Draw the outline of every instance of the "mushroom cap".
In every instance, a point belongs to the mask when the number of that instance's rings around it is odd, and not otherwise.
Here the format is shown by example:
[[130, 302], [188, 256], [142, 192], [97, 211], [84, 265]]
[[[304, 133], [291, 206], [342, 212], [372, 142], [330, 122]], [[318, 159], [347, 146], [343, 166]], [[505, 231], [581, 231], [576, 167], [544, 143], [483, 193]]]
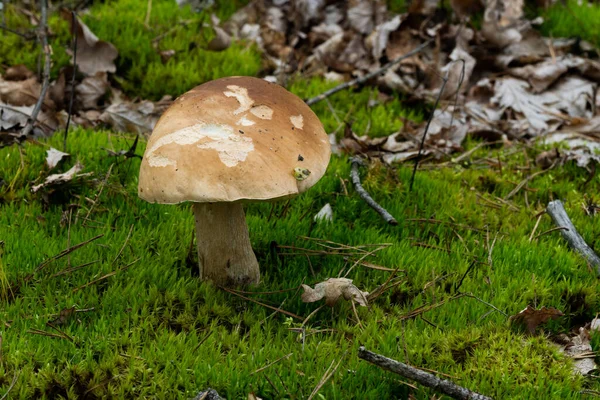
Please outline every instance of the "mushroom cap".
[[138, 192], [141, 198], [150, 202], [173, 204], [187, 201], [198, 202], [231, 202], [243, 200], [264, 200], [290, 197], [306, 190], [316, 183], [325, 173], [331, 153], [328, 137], [319, 119], [300, 98], [278, 85], [254, 77], [228, 77], [205, 83], [180, 96], [164, 113], [157, 123], [148, 142], [140, 168]]

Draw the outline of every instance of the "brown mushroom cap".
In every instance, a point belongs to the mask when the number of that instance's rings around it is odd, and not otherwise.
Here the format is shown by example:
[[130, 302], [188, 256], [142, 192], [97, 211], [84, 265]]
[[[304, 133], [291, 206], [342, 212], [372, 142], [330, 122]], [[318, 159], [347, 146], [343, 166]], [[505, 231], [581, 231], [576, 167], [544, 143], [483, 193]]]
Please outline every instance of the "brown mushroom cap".
[[327, 135], [319, 119], [301, 99], [278, 85], [254, 77], [228, 77], [205, 83], [180, 96], [165, 112], [157, 123], [149, 140], [140, 169], [138, 195], [149, 202], [172, 204], [186, 201], [201, 202], [231, 202], [241, 200], [263, 200], [289, 197], [305, 191], [317, 182], [324, 174], [330, 158], [330, 147]]

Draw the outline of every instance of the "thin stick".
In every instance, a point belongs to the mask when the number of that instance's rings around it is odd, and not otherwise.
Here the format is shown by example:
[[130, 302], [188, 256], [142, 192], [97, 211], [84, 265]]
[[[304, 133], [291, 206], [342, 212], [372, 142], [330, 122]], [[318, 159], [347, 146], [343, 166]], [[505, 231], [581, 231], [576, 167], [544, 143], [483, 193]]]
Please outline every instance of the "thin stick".
[[122, 267], [99, 278], [94, 280], [74, 289], [73, 288], [73, 292], [76, 292], [82, 289], [90, 286], [110, 277], [111, 277], [124, 270], [127, 269], [141, 259], [141, 256], [130, 263]]
[[15, 372], [11, 383], [9, 387], [5, 393], [0, 399], [1, 400], [5, 400], [8, 396], [11, 391], [15, 385], [19, 376], [19, 373]]
[[504, 197], [504, 201], [509, 199], [517, 193], [522, 188], [529, 182], [534, 178], [549, 171], [553, 169], [557, 162], [556, 160], [549, 168], [545, 170], [539, 171], [528, 176], [517, 185], [509, 194]]
[[545, 235], [559, 230], [563, 230], [568, 231], [569, 229], [568, 227], [564, 226], [558, 226], [545, 231], [534, 237], [534, 240], [536, 240], [541, 237]]
[[435, 102], [433, 109], [430, 114], [420, 143], [418, 152], [415, 162], [409, 185], [409, 191], [412, 191], [414, 180], [421, 157], [424, 145], [429, 128], [434, 116], [436, 110], [438, 106], [443, 92], [448, 81], [448, 75], [442, 78], [443, 82]]
[[295, 314], [285, 310], [263, 303], [248, 297], [242, 295], [236, 292], [225, 287], [219, 286], [218, 287], [227, 292], [233, 294], [246, 300], [250, 301], [267, 308], [277, 311], [294, 318], [300, 320], [304, 319], [303, 318]]
[[324, 385], [333, 375], [334, 374], [345, 357], [347, 353], [347, 351], [340, 359], [339, 361], [331, 371], [331, 367], [332, 368], [335, 361], [334, 359], [317, 385], [312, 392], [308, 399], [308, 400], [312, 400], [313, 398], [317, 393]]
[[63, 151], [67, 152], [66, 151], [67, 145], [67, 138], [71, 119], [73, 103], [75, 91], [75, 80], [77, 69], [77, 42], [76, 23], [77, 25], [76, 15], [75, 11], [71, 11], [72, 19], [71, 23], [73, 40], [72, 48], [73, 58], [73, 71], [71, 83], [71, 91], [68, 110], [68, 116], [67, 120], [64, 134], [63, 147]]
[[543, 214], [543, 213], [538, 215], [537, 220], [531, 233], [529, 237], [529, 242], [532, 242], [534, 235], [542, 218]]
[[38, 115], [41, 110], [43, 102], [46, 96], [47, 91], [49, 87], [51, 51], [48, 41], [47, 16], [47, 0], [40, 0], [41, 18], [38, 35], [41, 42], [44, 55], [44, 66], [42, 78], [42, 88], [39, 97], [30, 117], [29, 117], [25, 126], [21, 133], [21, 137], [26, 137], [32, 132], [34, 124], [37, 120]]
[[306, 104], [310, 106], [338, 92], [356, 85], [359, 85], [385, 72], [407, 58], [409, 58], [425, 49], [433, 40], [430, 39], [414, 49], [403, 55], [386, 64], [380, 68], [364, 76], [341, 84], [315, 97], [305, 100]]
[[360, 346], [358, 354], [358, 357], [379, 367], [415, 381], [419, 383], [456, 399], [475, 400], [491, 400], [491, 398], [462, 387], [448, 380], [442, 379], [432, 374], [413, 367], [370, 351], [366, 350], [364, 346]]
[[373, 199], [369, 194], [363, 187], [360, 181], [358, 166], [363, 164], [362, 160], [356, 157], [352, 157], [351, 162], [351, 179], [355, 187], [356, 191], [363, 200], [372, 208], [381, 215], [386, 222], [391, 225], [397, 225], [398, 223], [396, 219], [386, 210], [377, 203]]
[[108, 170], [104, 180], [102, 182], [101, 186], [92, 203], [83, 221], [82, 225], [85, 226], [94, 207], [97, 203], [106, 183], [107, 183], [111, 173], [114, 164], [115, 163], [111, 164]]
[[283, 360], [288, 358], [294, 354], [292, 353], [290, 353], [286, 355], [281, 357], [274, 361], [254, 371], [249, 374], [250, 375], [252, 375], [262, 371]]
[[561, 230], [561, 234], [568, 243], [574, 249], [588, 261], [595, 268], [598, 275], [600, 275], [600, 258], [587, 244], [576, 229], [565, 210], [563, 204], [560, 200], [556, 200], [549, 203], [546, 210], [555, 224], [560, 227], [565, 226], [569, 229], [567, 230]]
[[39, 266], [22, 281], [26, 283], [33, 278], [35, 274], [44, 268], [50, 263], [63, 257], [78, 249], [83, 246], [104, 236], [104, 234], [100, 234], [90, 239], [67, 248], [56, 255], [44, 261], [38, 265]]

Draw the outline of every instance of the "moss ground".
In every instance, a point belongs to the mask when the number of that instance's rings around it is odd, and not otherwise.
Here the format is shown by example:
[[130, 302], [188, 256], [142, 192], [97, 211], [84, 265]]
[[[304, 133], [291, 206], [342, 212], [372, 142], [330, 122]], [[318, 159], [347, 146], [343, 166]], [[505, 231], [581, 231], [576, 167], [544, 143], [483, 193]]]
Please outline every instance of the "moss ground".
[[[11, 398], [188, 398], [210, 386], [229, 399], [242, 399], [251, 391], [263, 398], [307, 398], [332, 363], [343, 362], [317, 396], [324, 399], [368, 398], [429, 399], [434, 392], [423, 388], [413, 390], [395, 376], [356, 359], [359, 345], [415, 365], [448, 374], [461, 384], [499, 399], [579, 399], [581, 389], [600, 390], [598, 380], [571, 375], [571, 363], [550, 344], [545, 335], [563, 332], [591, 320], [599, 309], [599, 283], [581, 259], [567, 248], [557, 231], [529, 241], [538, 214], [551, 199], [563, 199], [574, 222], [590, 246], [600, 250], [598, 218], [586, 215], [581, 203], [599, 200], [600, 179], [570, 165], [539, 175], [507, 203], [500, 202], [525, 176], [538, 170], [529, 161], [542, 149], [514, 147], [476, 151], [468, 161], [418, 172], [413, 191], [409, 192], [410, 165], [391, 169], [376, 164], [361, 173], [364, 185], [400, 222], [397, 227], [387, 226], [357, 196], [348, 180], [348, 159], [334, 156], [325, 177], [309, 192], [287, 203], [249, 204], [247, 218], [263, 277], [260, 287], [247, 296], [306, 318], [319, 305], [302, 303], [297, 288], [302, 282], [312, 284], [337, 275], [353, 261], [339, 256], [286, 255], [283, 246], [318, 249], [318, 244], [300, 238], [304, 235], [350, 245], [392, 243], [367, 261], [384, 267], [401, 269], [402, 283], [377, 299], [370, 307], [357, 309], [361, 327], [348, 303], [321, 309], [308, 321], [304, 344], [297, 330], [303, 323], [197, 280], [194, 261], [188, 258], [194, 222], [189, 205], [165, 206], [148, 204], [136, 198], [138, 159], [122, 160], [109, 157], [104, 149], [127, 150], [134, 138], [115, 133], [77, 130], [69, 135], [68, 151], [74, 157], [58, 169], [65, 172], [78, 159], [91, 174], [66, 187], [63, 193], [32, 194], [30, 188], [49, 174], [43, 160], [49, 146], [60, 147], [62, 137], [0, 150], [0, 319], [0, 396], [6, 391], [16, 373], [18, 377]], [[157, 98], [166, 93], [176, 95], [202, 81], [225, 75], [256, 73], [261, 65], [256, 51], [243, 45], [214, 55], [198, 47], [163, 66], [153, 49], [128, 44], [126, 38], [147, 42], [182, 19], [205, 18], [174, 7], [171, 1], [154, 1], [152, 29], [142, 27], [146, 0], [97, 3], [83, 18], [100, 38], [111, 41], [120, 49], [119, 69], [141, 96]], [[384, 105], [366, 107], [377, 93], [367, 89], [337, 94], [314, 108], [330, 133], [348, 113], [355, 118], [354, 131], [380, 137], [399, 128], [403, 117], [420, 118], [420, 113], [403, 108], [401, 96]], [[528, 336], [510, 326], [505, 316], [472, 297], [455, 298], [459, 284], [461, 293], [470, 293], [511, 316], [529, 304], [558, 307], [566, 316], [550, 324], [542, 335]], [[362, 290], [371, 291], [386, 280], [390, 273], [356, 266], [349, 275]], [[35, 65], [36, 58], [14, 49], [23, 42], [8, 42], [0, 35], [1, 63], [14, 64], [16, 59]], [[293, 82], [290, 88], [304, 98], [320, 93], [331, 85], [320, 80]], [[333, 223], [315, 223], [312, 218], [326, 202], [334, 207]], [[183, 43], [198, 33], [182, 27], [164, 49]], [[101, 22], [108, 18], [137, 21], [117, 33]], [[68, 247], [98, 236], [104, 235], [61, 258], [42, 264]], [[40, 335], [38, 330], [61, 335], [46, 324], [52, 321], [69, 338]], [[421, 316], [406, 318], [417, 307], [440, 304]], [[58, 325], [61, 311], [75, 306], [79, 311]], [[69, 60], [55, 45], [55, 69]], [[536, 231], [540, 234], [554, 227], [545, 215]], [[428, 224], [413, 220], [431, 218], [445, 222]], [[17, 284], [33, 272], [33, 279], [17, 288]], [[268, 369], [255, 371], [291, 353]], [[60, 40], [61, 22], [56, 22], [57, 44]], [[141, 142], [136, 152], [142, 154], [145, 143]], [[600, 340], [593, 338], [594, 351]], [[503, 168], [493, 167], [499, 159]]]

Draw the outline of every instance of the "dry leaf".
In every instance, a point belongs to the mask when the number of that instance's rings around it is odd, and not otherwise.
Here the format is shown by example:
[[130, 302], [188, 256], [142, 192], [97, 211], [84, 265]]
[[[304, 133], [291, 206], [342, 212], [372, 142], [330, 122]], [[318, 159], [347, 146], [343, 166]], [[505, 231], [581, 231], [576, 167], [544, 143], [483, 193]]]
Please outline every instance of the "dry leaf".
[[[13, 128], [21, 128], [25, 126], [33, 110], [34, 106], [14, 106], [0, 102], [0, 130], [7, 130]], [[58, 127], [58, 121], [52, 116], [41, 111], [38, 115], [37, 122], [34, 127], [34, 136], [47, 136], [54, 132]]]
[[57, 166], [63, 159], [70, 156], [69, 154], [58, 150], [52, 147], [47, 151], [47, 153], [46, 162], [50, 170]]
[[526, 308], [517, 314], [510, 317], [511, 322], [517, 324], [524, 326], [530, 334], [534, 334], [538, 326], [543, 324], [552, 319], [556, 319], [564, 315], [562, 312], [555, 308], [543, 307], [537, 310], [529, 305]]
[[[118, 50], [110, 43], [98, 39], [88, 27], [77, 17], [75, 27], [71, 26], [71, 32], [76, 32], [77, 36], [77, 69], [88, 76], [93, 76], [99, 72], [107, 72], [112, 73], [116, 72], [116, 67], [114, 62], [118, 55]], [[72, 18], [71, 13], [63, 11], [61, 16], [72, 25]]]
[[51, 186], [57, 186], [66, 183], [70, 181], [77, 176], [79, 172], [83, 171], [83, 165], [78, 161], [73, 167], [66, 172], [61, 174], [54, 174], [49, 176], [45, 179], [44, 183], [36, 185], [32, 187], [32, 192], [36, 192], [43, 188], [47, 188]]
[[353, 284], [351, 279], [343, 278], [330, 278], [327, 280], [315, 285], [314, 289], [307, 285], [303, 284], [304, 293], [301, 296], [302, 301], [307, 303], [319, 301], [324, 298], [327, 305], [333, 307], [340, 299], [356, 301], [360, 306], [367, 306], [367, 300], [368, 292], [362, 292]]
[[51, 324], [57, 326], [66, 324], [76, 312], [76, 308], [77, 307], [73, 306], [69, 308], [65, 308], [60, 311], [59, 316], [55, 319], [51, 321]]
[[165, 97], [157, 103], [153, 103], [149, 101], [144, 101], [140, 103], [123, 103], [113, 104], [106, 109], [100, 118], [104, 122], [112, 126], [113, 129], [117, 131], [137, 133], [140, 134], [147, 134], [151, 132], [163, 111], [171, 102], [170, 97]]
[[94, 109], [98, 107], [98, 103], [106, 94], [109, 88], [109, 84], [106, 72], [97, 72], [94, 76], [90, 76], [83, 79], [81, 83], [75, 87], [78, 102], [80, 102], [83, 109]]
[[328, 202], [314, 217], [314, 221], [326, 221], [330, 222], [333, 221], [333, 211], [331, 206]]
[[10, 81], [20, 81], [29, 79], [35, 77], [35, 74], [31, 71], [23, 64], [17, 64], [19, 65], [12, 66], [6, 69], [6, 71], [4, 75], [4, 79]]
[[219, 25], [219, 20], [217, 16], [212, 13], [211, 18], [213, 25], [212, 27], [216, 36], [208, 43], [208, 49], [212, 51], [222, 51], [226, 49], [230, 46], [231, 42], [231, 38], [229, 34], [223, 29]]

